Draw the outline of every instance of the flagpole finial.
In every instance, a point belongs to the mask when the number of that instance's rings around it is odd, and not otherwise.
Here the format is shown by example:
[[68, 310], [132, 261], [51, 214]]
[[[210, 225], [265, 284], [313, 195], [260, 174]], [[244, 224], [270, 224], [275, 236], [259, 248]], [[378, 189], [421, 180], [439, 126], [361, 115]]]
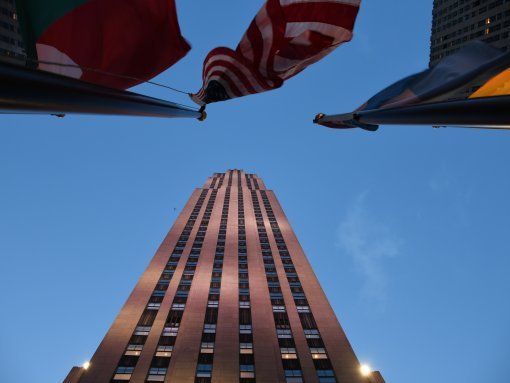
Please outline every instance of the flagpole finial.
[[313, 123], [318, 124], [319, 122], [325, 115], [324, 113], [318, 113], [315, 117], [313, 121]]
[[207, 116], [207, 114], [205, 110], [206, 109], [206, 105], [204, 105], [199, 108], [200, 117], [196, 118], [199, 120], [197, 121], [202, 121], [206, 120]]

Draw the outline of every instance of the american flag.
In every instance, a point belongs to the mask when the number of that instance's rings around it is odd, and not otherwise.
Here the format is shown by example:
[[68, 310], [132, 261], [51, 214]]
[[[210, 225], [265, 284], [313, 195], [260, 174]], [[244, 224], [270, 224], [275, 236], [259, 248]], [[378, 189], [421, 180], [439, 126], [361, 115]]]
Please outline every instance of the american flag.
[[192, 100], [201, 105], [262, 92], [278, 88], [287, 80], [321, 59], [343, 43], [350, 40], [361, 0], [268, 0], [255, 17], [235, 51], [222, 47], [212, 50], [205, 59], [203, 71], [203, 85], [199, 92], [192, 95]]

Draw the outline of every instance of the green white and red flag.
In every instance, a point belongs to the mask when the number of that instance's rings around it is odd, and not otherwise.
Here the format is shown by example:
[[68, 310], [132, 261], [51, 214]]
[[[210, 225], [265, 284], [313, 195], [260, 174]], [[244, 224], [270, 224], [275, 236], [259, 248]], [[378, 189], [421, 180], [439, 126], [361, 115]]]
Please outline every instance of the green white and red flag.
[[16, 0], [20, 22], [29, 61], [40, 69], [57, 73], [113, 88], [126, 89], [154, 77], [178, 61], [189, 51], [190, 47], [181, 34], [174, 0]]

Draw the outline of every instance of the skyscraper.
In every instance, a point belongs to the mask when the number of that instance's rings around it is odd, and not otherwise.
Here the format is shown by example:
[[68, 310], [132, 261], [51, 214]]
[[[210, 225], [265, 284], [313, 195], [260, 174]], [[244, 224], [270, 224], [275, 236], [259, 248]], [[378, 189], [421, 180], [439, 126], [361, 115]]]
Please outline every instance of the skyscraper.
[[125, 382], [226, 383], [234, 382], [329, 383], [384, 382], [379, 373], [365, 378], [360, 373], [358, 361], [273, 192], [266, 189], [262, 179], [239, 170], [230, 170], [225, 173], [217, 173], [208, 179], [203, 188], [195, 190], [92, 358], [88, 369], [74, 367], [65, 381], [69, 383]]
[[14, 0], [0, 0], [0, 60], [15, 63], [23, 63], [26, 58], [24, 47], [19, 29], [17, 13]]
[[510, 50], [510, 0], [434, 0], [431, 41], [430, 48], [430, 66], [436, 64], [440, 59], [453, 53], [472, 40], [479, 39], [505, 51]]

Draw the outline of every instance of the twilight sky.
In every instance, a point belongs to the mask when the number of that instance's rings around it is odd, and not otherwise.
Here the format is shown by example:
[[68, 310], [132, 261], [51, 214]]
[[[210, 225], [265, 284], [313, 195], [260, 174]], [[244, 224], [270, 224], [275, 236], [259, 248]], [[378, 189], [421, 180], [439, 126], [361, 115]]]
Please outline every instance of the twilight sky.
[[[389, 83], [427, 67], [432, 0], [396, 0], [389, 2], [364, 0], [352, 41], [287, 83], [282, 89], [210, 106], [208, 121], [104, 117], [1, 116], [0, 130], [0, 300], [1, 314], [0, 382], [62, 382], [70, 368], [90, 358], [193, 189], [202, 185], [210, 174], [237, 167], [259, 175], [277, 195], [360, 360], [380, 369], [388, 383], [504, 382], [510, 375], [510, 276], [510, 171], [510, 132], [387, 126], [374, 133], [359, 130], [333, 131], [310, 123], [317, 112], [338, 113], [352, 110]], [[192, 92], [200, 87], [202, 61], [209, 50], [219, 45], [234, 47], [263, 1], [178, 1], [181, 29], [194, 49], [180, 62], [156, 80]], [[190, 102], [169, 91], [142, 85], [137, 91], [182, 102]]]

